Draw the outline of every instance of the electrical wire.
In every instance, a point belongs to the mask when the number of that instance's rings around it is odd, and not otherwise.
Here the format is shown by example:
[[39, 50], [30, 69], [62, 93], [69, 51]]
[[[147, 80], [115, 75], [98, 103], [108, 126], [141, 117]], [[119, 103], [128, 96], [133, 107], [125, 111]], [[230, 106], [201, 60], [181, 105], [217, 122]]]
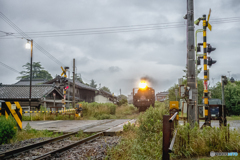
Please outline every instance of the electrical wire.
[[[149, 24], [136, 25], [124, 26], [107, 27], [93, 28], [76, 29], [66, 30], [50, 31], [30, 32], [25, 32], [28, 33], [35, 38], [40, 37], [50, 37], [69, 36], [85, 35], [102, 34], [116, 33], [125, 32], [132, 32], [139, 31], [154, 30], [163, 29], [174, 28], [178, 28], [186, 26], [185, 22], [167, 22], [169, 23]], [[227, 23], [238, 22], [240, 21], [240, 17], [231, 17], [227, 18], [223, 18], [213, 19], [209, 22], [214, 24], [221, 23]], [[12, 35], [7, 35], [6, 34], [5, 38], [0, 38], [1, 39], [3, 39], [14, 38], [14, 37], [8, 37], [11, 36]], [[22, 36], [16, 33], [15, 32], [15, 36], [19, 38]], [[6, 37], [7, 36], [8, 36], [7, 38]]]
[[[7, 23], [23, 37], [21, 38], [28, 39], [32, 39], [18, 27], [11, 21], [1, 12], [0, 13], [0, 17]], [[40, 51], [47, 56], [56, 63], [61, 66], [65, 66], [64, 64], [57, 59], [44, 49], [38, 44], [34, 41], [33, 42], [35, 47]]]
[[0, 62], [1, 65], [19, 74], [20, 72], [13, 68], [7, 65], [2, 62]]
[[[122, 28], [111, 30], [101, 30], [77, 31], [65, 32], [47, 33], [36, 33], [30, 35], [35, 38], [42, 37], [51, 37], [68, 36], [86, 35], [101, 34], [117, 33], [126, 32], [133, 32], [138, 31], [155, 30], [162, 29], [177, 28], [184, 27], [186, 26], [183, 22], [182, 24], [174, 25], [157, 26], [136, 28], [132, 28], [126, 29], [127, 28]], [[6, 39], [15, 38], [13, 37], [9, 37], [5, 38], [0, 38], [1, 39]], [[21, 38], [21, 36], [15, 34], [17, 38]]]

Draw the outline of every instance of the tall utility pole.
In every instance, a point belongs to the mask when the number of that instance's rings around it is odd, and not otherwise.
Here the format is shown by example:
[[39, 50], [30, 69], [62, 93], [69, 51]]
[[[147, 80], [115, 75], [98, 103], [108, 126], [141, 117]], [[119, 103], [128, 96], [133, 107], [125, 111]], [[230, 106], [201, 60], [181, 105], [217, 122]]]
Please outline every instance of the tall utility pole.
[[187, 85], [189, 89], [188, 111], [187, 116], [188, 120], [188, 124], [189, 122], [192, 129], [193, 128], [195, 123], [198, 122], [198, 112], [196, 100], [197, 100], [197, 92], [195, 78], [196, 78], [195, 69], [195, 55], [194, 36], [194, 7], [193, 0], [187, 0]]
[[73, 94], [72, 107], [75, 108], [75, 59], [73, 59]]
[[69, 106], [70, 96], [70, 88], [71, 90], [70, 83], [70, 71], [68, 71], [68, 87], [69, 85], [68, 94], [68, 110], [70, 106], [70, 104]]

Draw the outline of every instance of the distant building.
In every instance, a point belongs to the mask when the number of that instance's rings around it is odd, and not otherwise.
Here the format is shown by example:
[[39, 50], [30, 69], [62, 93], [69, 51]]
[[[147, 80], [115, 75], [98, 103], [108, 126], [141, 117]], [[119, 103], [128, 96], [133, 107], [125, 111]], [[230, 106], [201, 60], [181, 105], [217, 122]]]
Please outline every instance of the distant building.
[[169, 92], [160, 92], [156, 94], [156, 100], [162, 102], [168, 99]]
[[96, 90], [96, 94], [94, 98], [94, 101], [98, 103], [112, 103], [116, 104], [117, 102], [117, 96], [115, 96], [112, 94], [103, 90], [99, 89], [97, 92]]
[[133, 92], [132, 91], [130, 96], [129, 94], [127, 98], [129, 104], [133, 104]]
[[[95, 92], [98, 91], [97, 89], [89, 86], [82, 83], [77, 80], [75, 80], [75, 101], [78, 102], [83, 102], [81, 101], [90, 102], [94, 102]], [[64, 82], [64, 77], [58, 76], [55, 77], [55, 78], [49, 81], [44, 83], [45, 84], [54, 84], [63, 94], [64, 85], [67, 86], [68, 86], [68, 80], [70, 84], [70, 85], [68, 89], [67, 90], [66, 99], [72, 101], [73, 99], [73, 79], [66, 78]], [[68, 96], [68, 91], [69, 93], [69, 99]]]

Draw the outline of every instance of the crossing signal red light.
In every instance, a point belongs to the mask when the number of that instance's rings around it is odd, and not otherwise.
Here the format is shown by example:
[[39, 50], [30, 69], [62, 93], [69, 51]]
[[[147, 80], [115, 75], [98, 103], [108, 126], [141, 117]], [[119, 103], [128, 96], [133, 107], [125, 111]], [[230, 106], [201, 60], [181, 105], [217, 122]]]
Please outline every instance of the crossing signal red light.
[[208, 43], [207, 51], [209, 54], [213, 51], [217, 49], [215, 48], [214, 48], [209, 44]]
[[212, 58], [208, 57], [208, 66], [211, 67], [213, 63], [214, 65], [217, 61], [216, 60], [212, 60]]
[[66, 90], [70, 87], [68, 86], [66, 86], [65, 89]]

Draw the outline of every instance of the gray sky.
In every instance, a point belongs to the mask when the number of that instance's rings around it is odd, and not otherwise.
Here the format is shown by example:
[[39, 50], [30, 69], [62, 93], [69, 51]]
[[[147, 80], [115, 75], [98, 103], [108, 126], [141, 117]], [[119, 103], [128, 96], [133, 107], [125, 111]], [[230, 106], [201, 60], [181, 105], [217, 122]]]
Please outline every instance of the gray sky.
[[[177, 79], [183, 76], [186, 63], [186, 27], [170, 28], [166, 28], [165, 24], [165, 29], [161, 29], [138, 31], [122, 32], [103, 34], [74, 35], [68, 36], [43, 37], [29, 36], [43, 48], [65, 65], [70, 67], [72, 73], [72, 59], [76, 58], [77, 73], [81, 74], [84, 81], [89, 83], [92, 78], [99, 84], [109, 87], [111, 91], [118, 95], [120, 87], [123, 94], [127, 95], [131, 92], [133, 87], [137, 87], [141, 77], [148, 76], [151, 80], [151, 87], [155, 88], [156, 92], [165, 91], [175, 83], [177, 83]], [[0, 0], [0, 10], [6, 16], [24, 32], [36, 32], [81, 29], [98, 28], [167, 23], [179, 22], [182, 24], [187, 21], [182, 18], [186, 13], [186, 1], [174, 0], [169, 1], [163, 0], [154, 1], [132, 0], [100, 0], [96, 1], [82, 0], [72, 0], [70, 1], [58, 0], [53, 1], [45, 0], [38, 1], [26, 0], [17, 1], [13, 0]], [[217, 48], [210, 56], [218, 62], [210, 68], [210, 79], [215, 78], [214, 83], [220, 80], [221, 75], [228, 75], [227, 71], [231, 71], [231, 75], [236, 79], [240, 79], [239, 65], [240, 57], [239, 51], [240, 41], [240, 20], [238, 18], [237, 22], [225, 23], [211, 23], [215, 19], [224, 18], [240, 17], [240, 0], [213, 0], [209, 1], [195, 1], [195, 19], [201, 16], [208, 13], [210, 7], [212, 10], [210, 21], [212, 26], [212, 31], [207, 30], [207, 41]], [[19, 38], [12, 38], [10, 39], [0, 39], [0, 61], [19, 71], [23, 70], [22, 66], [30, 61], [30, 50], [25, 49], [26, 40]], [[45, 69], [51, 73], [54, 78], [56, 74], [61, 74], [60, 65], [54, 62], [34, 46], [33, 53], [33, 61], [40, 62]], [[0, 65], [0, 83], [7, 84], [12, 84], [16, 82], [16, 78], [19, 74]], [[17, 33], [13, 28], [0, 18], [0, 31]], [[198, 42], [202, 42], [202, 33], [198, 33]], [[201, 23], [196, 29], [203, 28]], [[226, 22], [226, 19], [221, 19], [220, 22]], [[0, 36], [4, 36], [4, 33], [0, 33]], [[209, 83], [213, 83], [212, 79]], [[200, 73], [202, 78], [203, 73]]]

